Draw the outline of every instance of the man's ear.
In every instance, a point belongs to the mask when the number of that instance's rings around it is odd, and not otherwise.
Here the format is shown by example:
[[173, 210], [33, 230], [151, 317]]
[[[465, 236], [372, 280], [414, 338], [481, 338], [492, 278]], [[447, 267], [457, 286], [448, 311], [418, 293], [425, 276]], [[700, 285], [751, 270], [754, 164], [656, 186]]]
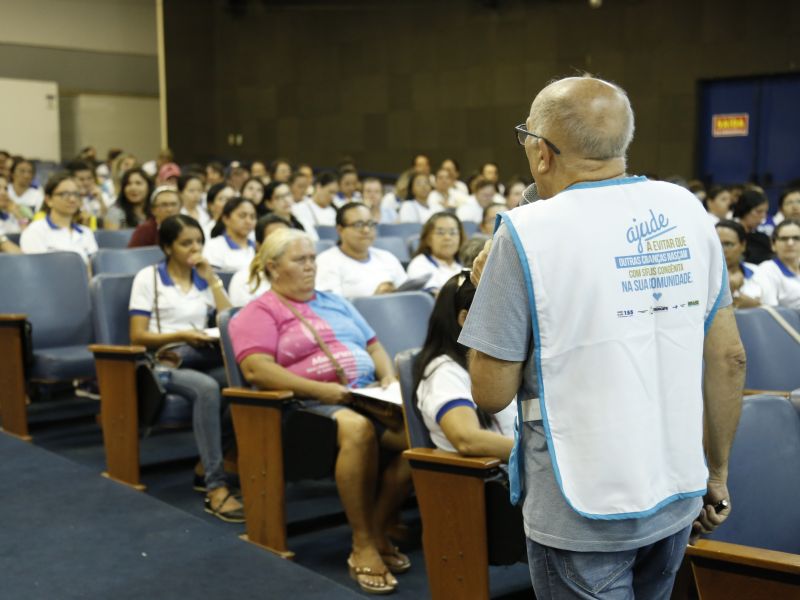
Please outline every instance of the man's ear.
[[543, 139], [536, 139], [539, 155], [537, 165], [537, 172], [541, 174], [548, 173], [551, 168], [551, 163], [553, 156], [552, 150], [547, 145]]

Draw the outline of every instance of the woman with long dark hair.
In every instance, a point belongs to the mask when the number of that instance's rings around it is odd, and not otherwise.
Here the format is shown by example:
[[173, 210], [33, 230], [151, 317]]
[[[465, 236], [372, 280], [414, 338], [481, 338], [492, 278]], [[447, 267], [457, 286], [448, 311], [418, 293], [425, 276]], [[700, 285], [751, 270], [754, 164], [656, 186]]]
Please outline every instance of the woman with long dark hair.
[[211, 238], [204, 248], [204, 255], [215, 269], [227, 271], [235, 271], [247, 267], [255, 255], [255, 244], [250, 238], [256, 223], [256, 208], [252, 201], [241, 197], [234, 197], [226, 202], [218, 221], [211, 232]]
[[104, 228], [113, 230], [131, 228], [135, 228], [146, 220], [149, 215], [148, 201], [153, 191], [153, 183], [142, 168], [132, 168], [124, 173], [121, 180], [119, 194], [115, 203], [108, 210], [104, 222]]
[[414, 364], [415, 406], [429, 430], [433, 442], [438, 448], [469, 456], [493, 456], [507, 462], [513, 445], [514, 403], [499, 413], [490, 416], [479, 408], [472, 399], [470, 377], [466, 367], [467, 348], [457, 341], [475, 294], [475, 288], [470, 279], [468, 270], [448, 280], [440, 291], [430, 319], [426, 340]]

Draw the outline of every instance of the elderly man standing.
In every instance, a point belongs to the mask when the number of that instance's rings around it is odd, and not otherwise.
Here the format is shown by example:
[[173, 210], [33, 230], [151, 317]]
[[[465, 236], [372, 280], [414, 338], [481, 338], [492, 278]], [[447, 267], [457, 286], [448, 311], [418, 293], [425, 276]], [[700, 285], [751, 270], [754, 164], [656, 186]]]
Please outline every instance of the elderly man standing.
[[472, 348], [470, 368], [475, 402], [487, 411], [498, 412], [517, 397], [519, 412], [518, 439], [509, 465], [512, 501], [522, 500], [531, 575], [537, 598], [668, 598], [689, 537], [712, 531], [730, 514], [731, 504], [726, 484], [729, 452], [740, 414], [745, 359], [732, 311], [724, 258], [715, 232], [693, 194], [677, 186], [626, 175], [626, 152], [634, 131], [633, 112], [623, 89], [592, 77], [575, 77], [551, 83], [536, 96], [526, 123], [515, 128], [519, 143], [523, 145], [542, 200], [503, 214], [490, 252], [479, 257], [472, 276], [479, 281], [476, 297], [459, 341]]

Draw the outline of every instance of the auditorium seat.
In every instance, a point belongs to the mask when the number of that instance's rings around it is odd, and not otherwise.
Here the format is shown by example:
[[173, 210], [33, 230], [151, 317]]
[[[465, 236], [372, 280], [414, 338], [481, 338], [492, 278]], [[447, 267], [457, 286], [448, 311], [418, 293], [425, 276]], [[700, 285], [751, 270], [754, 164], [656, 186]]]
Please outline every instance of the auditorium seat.
[[382, 249], [391, 252], [399, 261], [405, 265], [410, 261], [410, 256], [407, 245], [403, 238], [398, 236], [377, 237], [372, 245], [376, 248]]
[[239, 369], [228, 332], [230, 320], [240, 309], [232, 308], [220, 313], [218, 320], [226, 372], [230, 387], [223, 390], [223, 395], [230, 403], [238, 450], [238, 465], [246, 518], [247, 540], [286, 558], [295, 554], [288, 548], [286, 526], [285, 492], [286, 482], [332, 477], [337, 453], [337, 427], [334, 419], [295, 408], [288, 410], [288, 402], [294, 395], [289, 391], [261, 391], [250, 388]]
[[316, 227], [316, 231], [318, 235], [319, 239], [323, 239], [337, 241], [338, 239], [338, 233], [335, 226], [330, 226], [320, 225]]
[[776, 396], [750, 396], [744, 400], [741, 418], [730, 456], [728, 485], [733, 509], [730, 517], [710, 536], [687, 550], [700, 597], [704, 600], [719, 600], [733, 598], [800, 598], [800, 506], [796, 503], [800, 494], [800, 417], [788, 399]]
[[[746, 378], [745, 384], [746, 392], [775, 391], [787, 396], [794, 390], [800, 388], [800, 346], [778, 323], [767, 311], [762, 308], [735, 310], [736, 320], [747, 357]], [[776, 310], [795, 330], [800, 330], [800, 315], [795, 311], [777, 306]]]
[[429, 294], [422, 292], [399, 292], [390, 294], [356, 298], [352, 301], [355, 307], [375, 331], [378, 338], [392, 359], [401, 351], [422, 346], [426, 337], [429, 319], [435, 302]]
[[320, 239], [315, 242], [315, 247], [317, 255], [327, 250], [336, 245], [336, 241], [332, 239]]
[[94, 232], [95, 238], [99, 248], [118, 249], [123, 249], [128, 247], [128, 244], [132, 236], [134, 229], [122, 229], [120, 230], [98, 230]]
[[413, 257], [419, 245], [420, 239], [420, 234], [414, 234], [407, 237], [406, 242], [410, 256]]
[[422, 225], [419, 223], [381, 223], [378, 227], [378, 237], [400, 237], [405, 239], [412, 235], [419, 235]]
[[[140, 427], [138, 413], [136, 367], [145, 357], [145, 347], [130, 345], [128, 308], [134, 274], [101, 274], [93, 278], [90, 287], [96, 342], [90, 346], [95, 360], [101, 399], [101, 417], [107, 470], [104, 475], [138, 489], [145, 489], [140, 480], [139, 449]], [[168, 394], [156, 426], [172, 428], [191, 425], [191, 403], [180, 395]]]
[[478, 230], [478, 223], [471, 221], [463, 221], [462, 224], [465, 232], [466, 238], [469, 238], [476, 234]]
[[135, 274], [145, 267], [164, 260], [164, 254], [158, 246], [144, 246], [146, 247], [100, 249], [92, 258], [92, 273], [96, 275], [109, 273], [116, 274]]
[[[3, 283], [0, 287], [0, 374], [0, 419], [5, 430], [23, 438], [28, 438], [26, 399], [26, 380], [45, 383], [93, 378], [95, 371], [92, 356], [87, 347], [93, 338], [87, 269], [80, 255], [70, 252], [57, 252], [45, 254], [13, 255], [0, 254], [0, 271]], [[26, 358], [26, 323], [30, 324], [31, 354]]]
[[500, 473], [500, 460], [493, 457], [466, 457], [434, 448], [428, 430], [414, 405], [413, 365], [418, 349], [402, 351], [396, 359], [403, 399], [404, 414], [410, 449], [403, 453], [411, 465], [414, 484], [422, 519], [422, 539], [431, 596], [433, 600], [449, 600], [453, 598], [489, 599], [489, 565], [510, 565], [525, 559], [526, 551], [521, 509], [511, 505], [507, 488]]

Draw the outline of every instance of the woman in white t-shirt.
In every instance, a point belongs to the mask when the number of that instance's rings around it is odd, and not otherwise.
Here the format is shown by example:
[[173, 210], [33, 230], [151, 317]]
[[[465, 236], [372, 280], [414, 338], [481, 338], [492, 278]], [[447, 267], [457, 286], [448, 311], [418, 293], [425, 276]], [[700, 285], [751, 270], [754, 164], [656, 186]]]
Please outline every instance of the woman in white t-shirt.
[[792, 219], [785, 219], [773, 231], [772, 240], [775, 257], [758, 265], [754, 278], [762, 290], [761, 300], [762, 304], [772, 306], [781, 306], [800, 311], [800, 221]]
[[265, 239], [276, 230], [290, 228], [285, 220], [275, 214], [268, 214], [258, 219], [255, 230], [256, 246], [256, 255], [249, 265], [238, 270], [232, 277], [228, 287], [229, 296], [233, 306], [240, 307], [245, 305], [271, 288], [270, 282], [261, 268], [263, 261], [258, 255]]
[[516, 414], [514, 403], [499, 413], [492, 416], [478, 408], [472, 398], [470, 377], [466, 367], [467, 348], [458, 343], [458, 338], [475, 294], [475, 286], [470, 282], [469, 271], [449, 279], [442, 287], [431, 315], [426, 340], [414, 364], [414, 378], [416, 394], [416, 407], [431, 435], [431, 439], [437, 448], [469, 456], [492, 456], [508, 462], [513, 443], [514, 418]]
[[414, 279], [424, 276], [430, 277], [423, 288], [435, 294], [451, 276], [460, 273], [462, 266], [457, 259], [458, 253], [466, 238], [462, 223], [455, 215], [445, 212], [439, 212], [430, 217], [423, 227], [420, 236], [420, 243], [414, 257], [407, 267], [407, 274], [410, 279]]
[[406, 200], [402, 202], [399, 208], [399, 222], [404, 223], [408, 222], [413, 223], [424, 223], [436, 212], [442, 210], [441, 206], [431, 195], [432, 190], [429, 176], [422, 173], [415, 173], [411, 179]]
[[234, 197], [226, 203], [219, 220], [212, 230], [210, 239], [204, 249], [204, 256], [215, 269], [226, 271], [236, 271], [249, 265], [255, 255], [255, 243], [249, 238], [256, 224], [256, 208], [252, 201], [241, 197]]
[[22, 228], [20, 220], [27, 224], [27, 220], [20, 210], [18, 205], [11, 200], [7, 191], [8, 180], [4, 175], [0, 174], [0, 235], [16, 234], [20, 232]]
[[207, 238], [211, 239], [211, 233], [219, 220], [225, 205], [228, 201], [236, 196], [236, 191], [230, 186], [225, 183], [219, 183], [211, 186], [208, 190], [206, 197], [206, 208], [209, 215], [209, 220], [203, 225], [203, 231]]
[[216, 339], [205, 331], [210, 310], [223, 311], [231, 306], [221, 281], [203, 255], [204, 235], [198, 221], [185, 215], [175, 215], [164, 220], [159, 229], [159, 243], [166, 257], [164, 262], [143, 268], [134, 278], [129, 305], [131, 343], [155, 350], [167, 344], [178, 344], [176, 350], [185, 358], [181, 368], [168, 370], [164, 385], [167, 392], [179, 394], [193, 403], [193, 429], [204, 472], [205, 511], [225, 521], [244, 522], [243, 506], [232, 494], [225, 477], [222, 444], [221, 422], [222, 404], [220, 381], [224, 381], [224, 371]]
[[91, 229], [74, 223], [81, 206], [81, 195], [75, 182], [68, 173], [59, 173], [52, 176], [46, 184], [44, 201], [46, 216], [30, 224], [21, 235], [20, 246], [24, 253], [44, 253], [66, 251], [78, 253], [88, 266], [90, 257], [97, 252], [98, 247]]
[[43, 200], [43, 194], [41, 189], [33, 186], [33, 180], [35, 176], [35, 167], [31, 161], [23, 158], [18, 158], [13, 160], [12, 164], [9, 171], [10, 182], [7, 186], [7, 191], [12, 201], [21, 207], [26, 211], [27, 217], [30, 218], [41, 208]]
[[317, 255], [317, 271], [316, 288], [349, 298], [360, 297], [393, 292], [406, 281], [407, 276], [399, 260], [390, 252], [372, 247], [376, 237], [377, 222], [373, 220], [371, 209], [359, 202], [350, 202], [339, 208], [336, 219], [339, 244]]
[[761, 302], [761, 289], [755, 279], [754, 275], [758, 266], [744, 261], [743, 257], [746, 247], [746, 232], [740, 223], [731, 220], [723, 219], [718, 222], [715, 227], [721, 242], [727, 266], [729, 284], [735, 308], [750, 308], [759, 306]]
[[181, 202], [181, 214], [192, 217], [200, 223], [201, 227], [205, 227], [211, 219], [208, 213], [202, 205], [203, 195], [204, 192], [203, 183], [199, 175], [193, 174], [181, 175], [178, 180], [178, 190], [180, 194]]

